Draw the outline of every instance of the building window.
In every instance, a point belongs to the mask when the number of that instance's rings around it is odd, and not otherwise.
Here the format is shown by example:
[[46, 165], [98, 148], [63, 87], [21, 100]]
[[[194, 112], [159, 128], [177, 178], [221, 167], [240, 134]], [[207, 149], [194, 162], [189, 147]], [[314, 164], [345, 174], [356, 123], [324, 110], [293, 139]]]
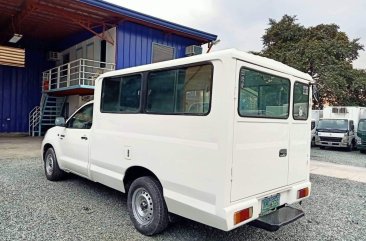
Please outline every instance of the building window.
[[294, 97], [293, 104], [293, 118], [296, 120], [306, 120], [308, 119], [309, 105], [309, 85], [302, 83], [298, 82], [295, 82], [294, 87], [293, 93]]
[[140, 108], [140, 102], [141, 86], [142, 78], [140, 74], [136, 75], [119, 77], [105, 78], [102, 85], [102, 91], [101, 110], [102, 112], [117, 113], [134, 113], [139, 112]]
[[253, 70], [243, 68], [240, 70], [239, 89], [239, 106], [238, 111], [240, 116], [247, 117], [288, 119], [289, 113], [290, 80], [284, 78]]
[[147, 76], [147, 95], [146, 112], [158, 114], [176, 114], [203, 115], [208, 114], [210, 109], [211, 97], [213, 67], [210, 63], [205, 65], [196, 66], [151, 72]]
[[153, 43], [152, 46], [152, 63], [160, 62], [162, 61], [171, 60], [175, 58], [175, 51], [174, 47], [172, 47], [156, 43]]

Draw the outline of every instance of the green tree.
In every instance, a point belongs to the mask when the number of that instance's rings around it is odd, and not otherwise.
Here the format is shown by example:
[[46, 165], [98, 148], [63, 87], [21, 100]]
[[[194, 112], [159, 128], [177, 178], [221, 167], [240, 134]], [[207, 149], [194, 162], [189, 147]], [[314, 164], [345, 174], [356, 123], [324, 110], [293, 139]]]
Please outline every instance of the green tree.
[[322, 107], [323, 103], [327, 102], [333, 105], [366, 105], [365, 94], [365, 83], [366, 75], [365, 71], [357, 70], [353, 70], [352, 63], [358, 56], [358, 51], [363, 50], [363, 46], [359, 43], [359, 39], [349, 39], [346, 33], [339, 30], [339, 26], [332, 24], [321, 24], [314, 27], [305, 27], [297, 22], [296, 16], [284, 15], [280, 21], [269, 19], [269, 28], [267, 28], [262, 38], [263, 42], [263, 50], [257, 54], [274, 59], [307, 73], [308, 73], [316, 80], [320, 98], [318, 102], [314, 101], [315, 105]]

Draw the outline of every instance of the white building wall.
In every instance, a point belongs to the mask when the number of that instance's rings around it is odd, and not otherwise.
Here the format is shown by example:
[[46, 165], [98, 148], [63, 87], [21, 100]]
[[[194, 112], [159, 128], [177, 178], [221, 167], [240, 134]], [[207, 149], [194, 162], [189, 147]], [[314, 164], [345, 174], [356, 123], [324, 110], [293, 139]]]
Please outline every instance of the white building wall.
[[68, 116], [70, 117], [78, 108], [86, 103], [91, 100], [93, 100], [94, 96], [92, 95], [81, 96], [77, 95], [71, 95], [73, 96], [68, 96], [66, 103], [67, 102], [69, 106]]
[[[80, 58], [89, 59], [100, 61], [101, 39], [96, 36], [93, 37], [64, 50], [61, 52], [61, 56], [68, 54], [70, 55], [70, 62], [76, 60]], [[67, 102], [69, 106], [68, 116], [70, 116], [81, 106], [87, 102], [93, 99], [92, 95], [85, 96], [73, 95], [67, 98]], [[107, 42], [106, 45], [106, 63], [115, 63], [116, 53], [116, 28], [112, 28], [106, 31], [106, 35], [110, 36], [113, 40], [115, 44], [113, 45]], [[59, 65], [64, 64], [62, 62], [63, 56], [62, 59], [55, 64]]]
[[[66, 54], [70, 54], [70, 61], [72, 61], [80, 58], [91, 59], [98, 61], [100, 61], [101, 38], [95, 36], [91, 38], [77, 44], [65, 50], [61, 51], [61, 56], [64, 56]], [[115, 63], [116, 53], [116, 28], [112, 28], [107, 30], [105, 34], [113, 39], [115, 44], [113, 45], [107, 42], [106, 45], [106, 63]], [[57, 66], [62, 64], [62, 57], [60, 61], [57, 62]], [[91, 49], [92, 47], [92, 51], [87, 51]]]

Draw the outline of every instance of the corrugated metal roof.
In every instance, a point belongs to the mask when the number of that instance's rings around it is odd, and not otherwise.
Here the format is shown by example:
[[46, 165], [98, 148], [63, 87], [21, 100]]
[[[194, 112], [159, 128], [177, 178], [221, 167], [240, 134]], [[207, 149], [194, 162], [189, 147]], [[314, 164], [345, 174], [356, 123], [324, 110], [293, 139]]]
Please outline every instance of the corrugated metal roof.
[[10, 1], [6, 0], [0, 0], [0, 38], [0, 42], [7, 43], [14, 33], [18, 33], [23, 35], [23, 39], [32, 39], [52, 41], [58, 41], [77, 33], [88, 30], [91, 32], [100, 32], [105, 29], [115, 26], [124, 21], [134, 22], [151, 28], [160, 30], [196, 40], [203, 44], [214, 40], [218, 37], [215, 35], [160, 19], [100, 0], [14, 0]]
[[90, 5], [117, 13], [123, 16], [125, 16], [151, 24], [159, 26], [173, 30], [204, 39], [208, 42], [212, 41], [217, 39], [217, 35], [212, 34], [195, 29], [174, 23], [161, 19], [135, 11], [125, 8], [121, 6], [110, 3], [100, 0], [79, 0], [79, 1]]

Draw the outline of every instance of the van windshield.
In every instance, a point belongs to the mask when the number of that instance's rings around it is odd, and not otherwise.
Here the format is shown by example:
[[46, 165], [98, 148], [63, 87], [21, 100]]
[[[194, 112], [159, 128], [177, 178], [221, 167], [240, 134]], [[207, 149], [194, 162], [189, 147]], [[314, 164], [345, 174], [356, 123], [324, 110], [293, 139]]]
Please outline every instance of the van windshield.
[[348, 130], [348, 120], [342, 119], [324, 119], [319, 121], [317, 130], [321, 131], [322, 130], [326, 130], [339, 131], [343, 132]]
[[366, 119], [362, 119], [362, 121], [361, 119], [358, 125], [358, 130], [361, 131], [366, 131]]

